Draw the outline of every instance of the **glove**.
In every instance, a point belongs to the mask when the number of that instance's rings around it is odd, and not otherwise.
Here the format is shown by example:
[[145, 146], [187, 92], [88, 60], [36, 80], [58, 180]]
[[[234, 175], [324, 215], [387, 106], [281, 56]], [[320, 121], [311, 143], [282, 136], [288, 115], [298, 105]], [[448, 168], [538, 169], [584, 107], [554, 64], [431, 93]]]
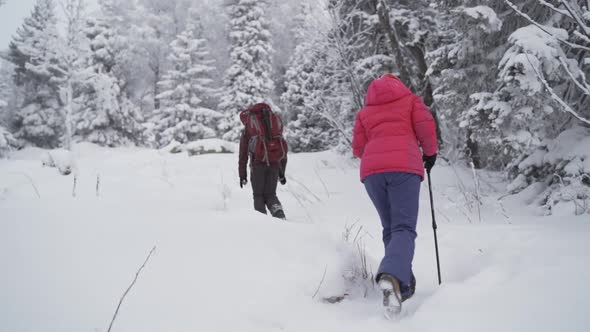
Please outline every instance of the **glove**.
[[435, 155], [429, 156], [424, 155], [423, 158], [424, 166], [429, 174], [431, 170], [434, 166], [436, 162], [437, 156], [437, 154], [433, 154]]
[[281, 177], [279, 180], [281, 184], [281, 185], [285, 185], [287, 182], [286, 178], [285, 177]]
[[248, 180], [245, 178], [241, 178], [240, 181], [240, 188], [242, 188], [248, 184]]

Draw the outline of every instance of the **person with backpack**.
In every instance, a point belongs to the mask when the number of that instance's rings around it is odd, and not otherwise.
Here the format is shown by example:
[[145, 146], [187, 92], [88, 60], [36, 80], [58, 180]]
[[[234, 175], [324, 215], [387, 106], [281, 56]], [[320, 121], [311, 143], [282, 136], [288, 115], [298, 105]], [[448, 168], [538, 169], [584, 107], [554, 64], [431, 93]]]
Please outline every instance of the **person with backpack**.
[[288, 146], [283, 136], [283, 124], [281, 118], [274, 112], [268, 104], [259, 103], [240, 113], [240, 118], [245, 127], [240, 140], [239, 165], [240, 187], [242, 188], [248, 183], [247, 176], [247, 164], [250, 159], [250, 181], [252, 186], [255, 210], [267, 215], [267, 207], [274, 218], [286, 219], [285, 213], [276, 193], [278, 181], [283, 185], [287, 183], [285, 175], [287, 163]]
[[402, 303], [414, 295], [416, 284], [416, 280], [412, 270], [412, 263], [414, 255], [420, 188], [425, 168], [430, 172], [436, 161], [438, 145], [435, 122], [432, 115], [421, 99], [414, 94], [395, 75], [387, 74], [370, 83], [366, 97], [365, 106], [356, 116], [353, 141], [353, 152], [356, 157], [361, 158], [360, 172], [362, 181], [371, 200], [376, 208], [382, 224], [385, 253], [378, 270], [376, 280], [383, 293], [383, 303], [388, 314], [401, 313]]

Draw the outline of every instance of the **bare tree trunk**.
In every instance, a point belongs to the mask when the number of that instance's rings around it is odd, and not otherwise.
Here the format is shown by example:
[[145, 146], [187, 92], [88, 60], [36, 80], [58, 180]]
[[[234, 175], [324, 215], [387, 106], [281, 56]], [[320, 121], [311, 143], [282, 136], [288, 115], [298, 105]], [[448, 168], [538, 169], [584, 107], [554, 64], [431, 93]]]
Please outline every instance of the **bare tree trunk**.
[[394, 27], [391, 25], [389, 13], [390, 13], [390, 10], [386, 3], [382, 0], [378, 0], [377, 10], [379, 18], [380, 23], [385, 32], [389, 38], [390, 44], [391, 49], [395, 56], [394, 61], [396, 65], [400, 72], [400, 78], [406, 85], [412, 89], [413, 87], [408, 70], [404, 60], [404, 54]]
[[482, 165], [481, 160], [479, 154], [479, 146], [477, 142], [472, 138], [473, 133], [470, 129], [467, 132], [467, 143], [466, 145], [467, 149], [467, 153], [471, 158], [475, 169], [481, 169]]
[[[425, 103], [429, 108], [436, 122], [437, 133], [437, 137], [440, 147], [443, 144], [442, 135], [440, 127], [440, 123], [434, 102], [433, 89], [429, 79], [425, 76], [428, 70], [425, 53], [420, 44], [414, 44], [407, 47], [419, 68], [418, 77], [421, 86], [418, 89], [423, 98]], [[400, 79], [411, 89], [416, 91], [413, 86], [410, 77], [404, 58], [404, 53], [394, 26], [391, 24], [389, 15], [390, 9], [383, 0], [378, 0], [379, 2], [377, 6], [380, 22], [389, 39], [391, 49], [395, 55], [395, 62], [400, 71]]]
[[160, 82], [160, 67], [161, 66], [158, 65], [154, 66], [154, 109], [156, 110], [160, 109], [161, 103], [160, 104], [160, 99], [158, 97], [160, 93], [159, 80]]
[[424, 103], [429, 107], [432, 114], [436, 123], [437, 137], [440, 146], [442, 147], [443, 143], [442, 134], [440, 126], [440, 123], [435, 103], [434, 102], [433, 88], [429, 78], [425, 76], [428, 70], [428, 66], [426, 60], [426, 56], [422, 45], [422, 41], [417, 46], [416, 44], [408, 46], [408, 48], [412, 54], [418, 66], [419, 70], [419, 79], [421, 83], [421, 94], [424, 100]]

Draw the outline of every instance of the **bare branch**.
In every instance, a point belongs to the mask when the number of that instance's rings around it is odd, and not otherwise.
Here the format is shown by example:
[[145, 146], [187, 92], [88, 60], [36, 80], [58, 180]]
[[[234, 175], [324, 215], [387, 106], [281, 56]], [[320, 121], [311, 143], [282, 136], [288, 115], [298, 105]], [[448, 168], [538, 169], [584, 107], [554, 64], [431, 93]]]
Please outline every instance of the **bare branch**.
[[117, 317], [121, 306], [125, 298], [137, 281], [140, 274], [147, 264], [149, 260], [155, 252], [156, 250], [156, 246], [154, 246], [149, 253], [145, 260], [136, 273], [134, 279], [122, 296], [119, 301], [118, 305], [112, 319], [108, 329], [107, 332], [110, 332]]
[[539, 79], [551, 95], [554, 100], [556, 101], [564, 108], [565, 112], [569, 113], [577, 119], [585, 124], [590, 125], [590, 120], [586, 119], [581, 116], [566, 103], [562, 98], [557, 95], [553, 89], [542, 75], [534, 65], [530, 59], [528, 54], [524, 53], [531, 66]]
[[508, 0], [503, 1], [510, 7], [519, 15], [524, 18], [537, 27], [560, 42], [574, 49], [578, 49], [588, 51], [590, 51], [590, 47], [588, 47], [574, 43], [572, 43], [556, 36], [552, 33], [545, 27], [531, 18], [530, 16], [523, 12], [514, 4]]
[[565, 10], [560, 9], [556, 7], [552, 4], [544, 0], [539, 0], [539, 3], [562, 15], [572, 18], [569, 13]]
[[[572, 72], [570, 71], [569, 67], [565, 61], [562, 57], [558, 57], [558, 59], [565, 70], [570, 77], [579, 88], [583, 91], [585, 95], [589, 95], [590, 97], [590, 87], [587, 82], [584, 81], [583, 83], [579, 82]], [[584, 73], [580, 73], [584, 79], [585, 78], [583, 74]]]
[[587, 26], [581, 18], [579, 14], [567, 1], [561, 0], [561, 4], [565, 7], [570, 14], [571, 15], [570, 17], [576, 21], [581, 29], [582, 29], [585, 35], [590, 35], [590, 27]]

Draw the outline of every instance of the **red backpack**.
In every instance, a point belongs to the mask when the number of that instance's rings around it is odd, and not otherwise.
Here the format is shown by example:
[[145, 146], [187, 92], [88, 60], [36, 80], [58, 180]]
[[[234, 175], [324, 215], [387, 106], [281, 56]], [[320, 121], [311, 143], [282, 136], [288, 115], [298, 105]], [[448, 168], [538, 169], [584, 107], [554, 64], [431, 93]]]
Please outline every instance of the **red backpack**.
[[250, 138], [248, 145], [248, 151], [254, 161], [262, 162], [268, 165], [279, 162], [287, 157], [288, 147], [283, 135], [283, 124], [281, 118], [271, 110], [270, 106], [266, 104], [258, 104], [240, 113], [240, 118]]

